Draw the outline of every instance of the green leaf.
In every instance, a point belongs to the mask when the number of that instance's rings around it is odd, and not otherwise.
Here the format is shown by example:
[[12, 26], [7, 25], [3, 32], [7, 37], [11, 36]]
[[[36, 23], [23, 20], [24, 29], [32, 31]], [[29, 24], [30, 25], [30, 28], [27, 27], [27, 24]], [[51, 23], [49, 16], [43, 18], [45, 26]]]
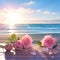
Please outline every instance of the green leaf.
[[6, 42], [7, 44], [10, 43], [14, 42], [16, 39], [16, 35], [14, 34], [12, 34], [11, 37], [8, 38]]
[[13, 34], [12, 33], [11, 38], [13, 41], [16, 40], [16, 36], [17, 35]]
[[37, 44], [41, 46], [42, 46], [42, 42], [38, 41]]

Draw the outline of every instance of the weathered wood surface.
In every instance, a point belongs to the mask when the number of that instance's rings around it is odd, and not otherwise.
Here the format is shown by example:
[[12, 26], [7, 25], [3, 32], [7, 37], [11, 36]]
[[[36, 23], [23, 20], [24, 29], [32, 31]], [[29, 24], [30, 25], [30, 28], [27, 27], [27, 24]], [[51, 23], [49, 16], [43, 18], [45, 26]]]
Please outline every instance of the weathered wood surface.
[[[5, 52], [1, 51], [3, 52], [0, 51], [0, 60], [60, 60], [60, 48], [58, 47], [60, 47], [59, 45], [56, 49], [57, 53], [53, 55], [49, 56], [51, 55], [41, 53], [39, 49], [38, 49], [36, 45], [32, 48], [36, 48], [30, 51], [23, 50], [19, 51], [16, 51], [16, 52], [15, 56], [13, 53], [7, 52]], [[4, 49], [0, 49], [1, 50], [2, 50]]]

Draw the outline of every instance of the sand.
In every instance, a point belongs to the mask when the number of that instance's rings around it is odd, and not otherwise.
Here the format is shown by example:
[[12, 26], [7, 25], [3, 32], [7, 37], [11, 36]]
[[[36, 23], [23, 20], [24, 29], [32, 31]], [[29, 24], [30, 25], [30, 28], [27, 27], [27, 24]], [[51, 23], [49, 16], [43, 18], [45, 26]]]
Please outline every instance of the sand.
[[[34, 42], [38, 42], [36, 41], [42, 40], [45, 35], [49, 35], [47, 34], [28, 34], [32, 37], [33, 41]], [[0, 34], [0, 42], [6, 42], [6, 40], [12, 35], [8, 34]], [[60, 34], [56, 33], [54, 34], [48, 34], [51, 35], [57, 39], [57, 42], [60, 42]], [[18, 38], [19, 36], [20, 38], [26, 34], [16, 34]]]

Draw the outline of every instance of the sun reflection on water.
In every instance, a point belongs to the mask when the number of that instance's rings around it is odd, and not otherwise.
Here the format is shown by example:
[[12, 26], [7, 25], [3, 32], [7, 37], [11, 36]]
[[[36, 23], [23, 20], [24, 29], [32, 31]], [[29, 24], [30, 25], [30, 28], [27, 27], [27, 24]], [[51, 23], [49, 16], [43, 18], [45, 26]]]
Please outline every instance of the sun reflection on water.
[[15, 33], [14, 29], [14, 25], [10, 25], [9, 28], [9, 32], [8, 30], [9, 34], [11, 34]]

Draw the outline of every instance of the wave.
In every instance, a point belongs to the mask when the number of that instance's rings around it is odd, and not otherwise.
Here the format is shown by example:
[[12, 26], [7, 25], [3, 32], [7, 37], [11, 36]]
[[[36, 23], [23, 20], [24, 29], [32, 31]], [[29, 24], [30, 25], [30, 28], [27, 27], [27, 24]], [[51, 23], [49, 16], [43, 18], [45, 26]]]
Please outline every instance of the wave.
[[34, 34], [32, 33], [39, 34], [43, 33], [41, 34], [46, 33], [60, 33], [60, 24], [18, 24], [14, 26], [4, 25], [0, 25], [0, 33], [3, 34], [12, 33], [10, 32], [19, 33], [29, 33], [32, 34], [30, 33]]
[[8, 27], [1, 28], [0, 26], [0, 31], [3, 30], [60, 30], [60, 27], [43, 27], [45, 28], [41, 27], [12, 27], [14, 28], [10, 27], [6, 28]]
[[37, 34], [50, 33], [60, 33], [60, 30], [2, 30], [1, 29], [0, 34], [4, 34], [17, 33], [26, 33], [33, 34]]

